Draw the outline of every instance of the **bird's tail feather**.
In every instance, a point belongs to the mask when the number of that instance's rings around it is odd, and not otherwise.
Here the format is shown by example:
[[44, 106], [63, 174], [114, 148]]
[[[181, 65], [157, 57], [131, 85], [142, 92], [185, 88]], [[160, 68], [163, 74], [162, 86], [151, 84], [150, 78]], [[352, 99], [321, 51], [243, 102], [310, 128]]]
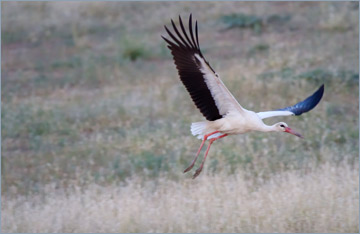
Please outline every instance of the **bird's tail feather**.
[[[198, 139], [203, 139], [204, 137], [204, 135], [209, 134], [206, 131], [207, 123], [208, 125], [207, 121], [203, 121], [201, 122], [196, 122], [191, 124], [191, 131], [192, 135], [197, 136]], [[217, 137], [221, 135], [221, 133], [217, 133], [208, 137], [207, 139], [209, 139]]]

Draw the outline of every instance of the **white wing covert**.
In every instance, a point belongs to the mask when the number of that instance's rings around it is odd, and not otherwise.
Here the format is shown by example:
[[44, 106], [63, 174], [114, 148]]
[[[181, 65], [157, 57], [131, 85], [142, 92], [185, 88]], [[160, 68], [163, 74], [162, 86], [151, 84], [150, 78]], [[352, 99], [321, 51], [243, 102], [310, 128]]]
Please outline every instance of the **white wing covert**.
[[220, 115], [224, 116], [234, 112], [243, 113], [244, 109], [237, 101], [231, 93], [227, 88], [219, 77], [217, 73], [214, 73], [211, 69], [199, 55], [195, 53], [195, 58], [201, 63], [197, 63], [201, 72], [203, 73], [204, 79], [209, 89], [217, 107], [219, 111]]

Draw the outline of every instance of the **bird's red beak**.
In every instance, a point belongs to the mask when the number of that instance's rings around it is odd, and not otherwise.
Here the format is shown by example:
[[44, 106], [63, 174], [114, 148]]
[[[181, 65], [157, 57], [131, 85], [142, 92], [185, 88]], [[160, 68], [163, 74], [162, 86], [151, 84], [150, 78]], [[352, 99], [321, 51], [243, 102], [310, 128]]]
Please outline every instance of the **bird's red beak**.
[[299, 133], [298, 133], [290, 128], [288, 127], [286, 127], [285, 130], [285, 132], [289, 133], [298, 137], [303, 138], [305, 138]]

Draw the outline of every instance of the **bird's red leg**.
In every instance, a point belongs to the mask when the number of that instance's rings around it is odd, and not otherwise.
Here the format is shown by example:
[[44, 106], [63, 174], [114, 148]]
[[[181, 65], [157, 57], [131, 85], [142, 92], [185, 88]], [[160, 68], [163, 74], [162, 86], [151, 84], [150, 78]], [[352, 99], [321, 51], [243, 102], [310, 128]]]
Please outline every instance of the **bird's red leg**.
[[209, 136], [219, 132], [220, 131], [216, 131], [211, 133], [210, 133], [204, 136], [203, 140], [201, 144], [200, 148], [199, 148], [195, 158], [194, 159], [190, 166], [184, 170], [184, 173], [189, 172], [187, 171], [191, 170], [195, 163], [204, 144], [207, 139]]
[[194, 179], [200, 174], [202, 170], [206, 159], [211, 145], [215, 140], [222, 138], [228, 135], [226, 134], [224, 134], [216, 138], [210, 139], [209, 146], [208, 146], [203, 160], [199, 168], [198, 168], [193, 176], [193, 180]]

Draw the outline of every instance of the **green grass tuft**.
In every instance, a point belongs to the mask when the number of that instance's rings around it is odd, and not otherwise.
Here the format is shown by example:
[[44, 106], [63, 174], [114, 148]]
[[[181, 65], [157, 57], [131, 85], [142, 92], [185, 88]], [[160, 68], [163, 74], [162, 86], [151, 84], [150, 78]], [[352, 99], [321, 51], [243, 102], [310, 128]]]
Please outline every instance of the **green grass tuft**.
[[242, 13], [238, 13], [238, 14], [233, 13], [233, 14], [221, 16], [220, 21], [226, 25], [227, 29], [238, 28], [248, 28], [252, 29], [256, 32], [261, 32], [261, 31], [263, 24], [263, 20], [259, 17], [254, 15], [250, 15]]
[[150, 54], [150, 53], [143, 42], [135, 38], [123, 38], [120, 42], [120, 48], [121, 58], [127, 60], [134, 61], [149, 58]]

